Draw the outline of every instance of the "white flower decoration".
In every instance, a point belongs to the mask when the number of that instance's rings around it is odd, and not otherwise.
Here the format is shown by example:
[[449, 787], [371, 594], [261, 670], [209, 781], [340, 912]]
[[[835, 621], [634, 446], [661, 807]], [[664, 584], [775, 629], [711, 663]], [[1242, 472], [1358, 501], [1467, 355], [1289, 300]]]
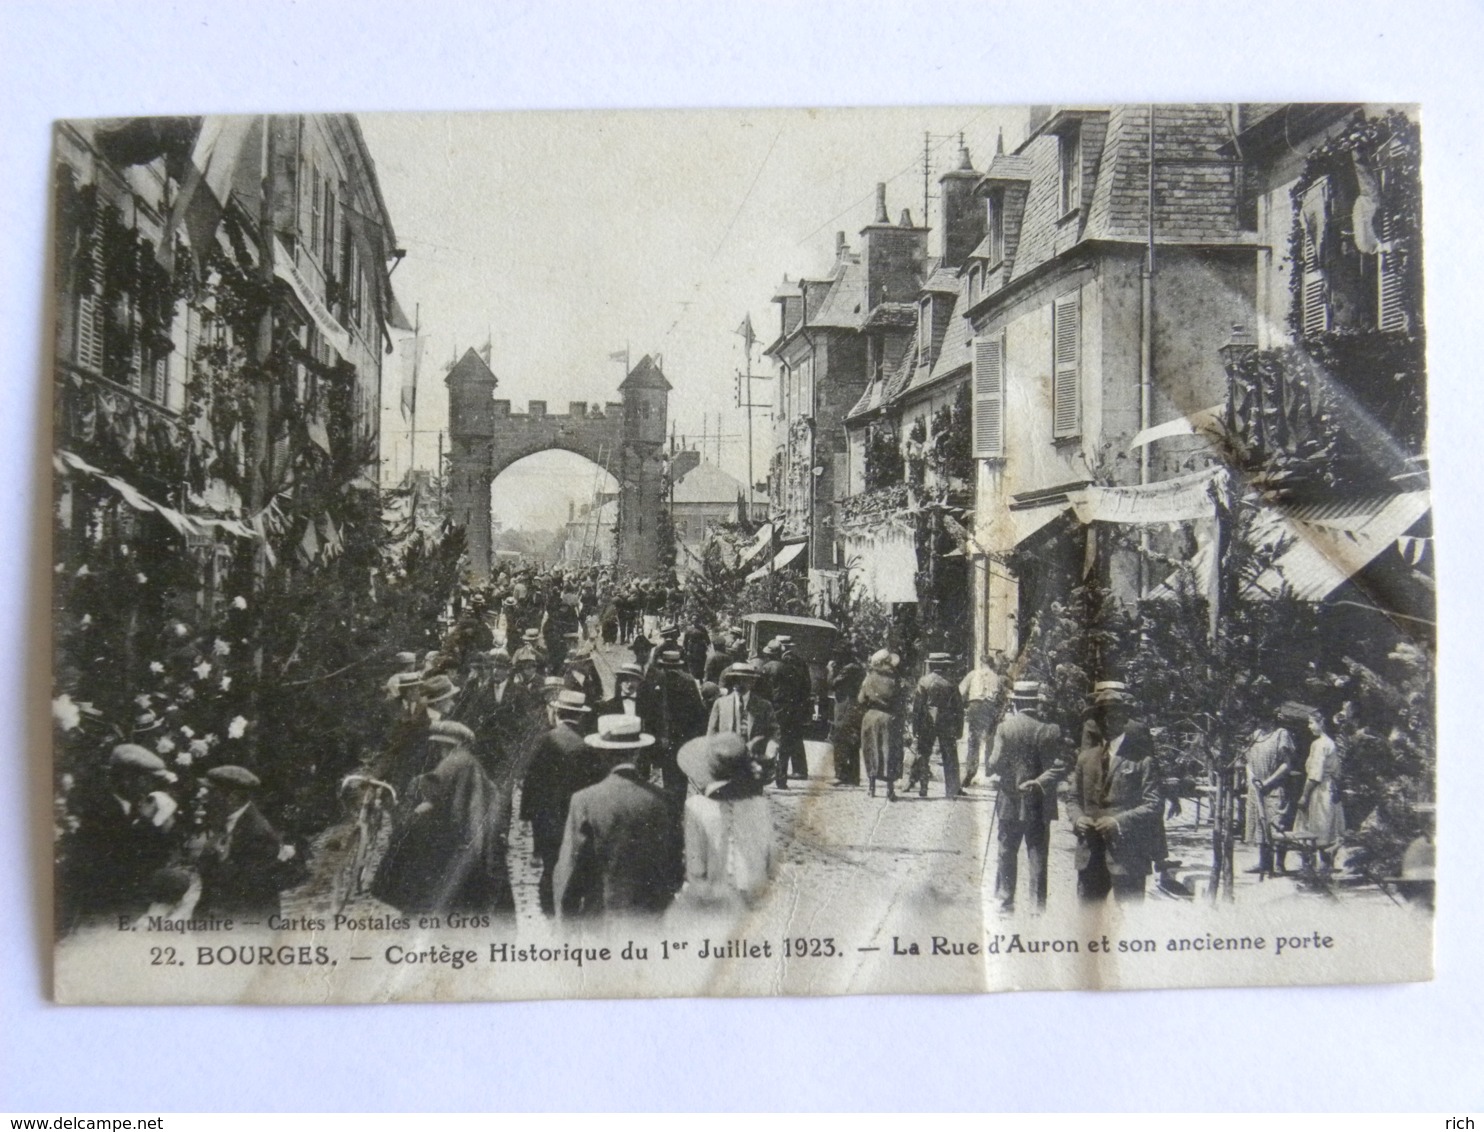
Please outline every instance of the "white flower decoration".
[[176, 749], [175, 743], [169, 737], [161, 737], [156, 744], [156, 752], [162, 755], [170, 753]]
[[194, 754], [192, 750], [185, 750], [178, 753], [174, 761], [175, 764], [183, 768], [187, 768], [192, 765]]
[[151, 661], [149, 667], [150, 671], [155, 674], [162, 674], [165, 670], [164, 665], [158, 661]]
[[240, 610], [245, 610], [247, 607], [247, 603], [244, 597], [239, 595], [234, 598], [231, 604], [233, 608]]
[[213, 643], [213, 651], [216, 656], [224, 657], [230, 655], [231, 649], [230, 644], [218, 638]]
[[238, 739], [242, 737], [248, 725], [248, 721], [242, 716], [238, 715], [231, 720], [228, 729], [228, 737], [232, 739]]
[[196, 674], [197, 678], [203, 680], [209, 675], [212, 670], [212, 665], [208, 662], [204, 660], [193, 667], [192, 671]]
[[70, 731], [80, 726], [81, 716], [81, 708], [72, 701], [69, 694], [64, 693], [52, 700], [52, 710], [54, 718], [60, 728], [65, 732]]
[[134, 697], [134, 701], [140, 708], [149, 708], [151, 704], [151, 697], [147, 694], [141, 694]]
[[223, 676], [220, 681], [220, 689], [224, 692], [229, 690], [232, 682], [232, 676]]
[[90, 571], [87, 565], [85, 564], [76, 571], [76, 577], [85, 577], [90, 575]]
[[202, 739], [193, 739], [189, 746], [189, 750], [192, 755], [196, 757], [205, 757], [209, 752], [209, 745], [207, 741]]
[[188, 739], [194, 738], [195, 733], [189, 726], [181, 726], [179, 730], [184, 737]]
[[136, 574], [136, 581], [140, 584], [146, 584], [148, 581], [148, 577], [143, 573], [141, 572]]

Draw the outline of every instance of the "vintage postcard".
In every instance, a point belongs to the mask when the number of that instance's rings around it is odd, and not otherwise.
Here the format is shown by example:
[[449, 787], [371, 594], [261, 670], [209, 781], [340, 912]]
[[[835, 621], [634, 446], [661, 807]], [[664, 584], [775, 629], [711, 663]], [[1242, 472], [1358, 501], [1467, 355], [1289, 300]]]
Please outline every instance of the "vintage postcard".
[[1407, 105], [1237, 103], [873, 109], [128, 118], [57, 123], [53, 175], [55, 998], [64, 1003], [350, 1003], [637, 996], [858, 994], [1380, 982], [1431, 978], [1436, 787], [1434, 562], [1428, 465], [1419, 111]]

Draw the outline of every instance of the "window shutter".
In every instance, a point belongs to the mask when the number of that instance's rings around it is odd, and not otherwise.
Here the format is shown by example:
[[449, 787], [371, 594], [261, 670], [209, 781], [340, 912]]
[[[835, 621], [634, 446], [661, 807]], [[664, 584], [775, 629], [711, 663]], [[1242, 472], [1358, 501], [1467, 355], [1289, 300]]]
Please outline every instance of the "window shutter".
[[1302, 316], [1303, 333], [1306, 337], [1325, 333], [1329, 328], [1329, 309], [1325, 274], [1316, 257], [1313, 242], [1306, 234], [1303, 239]]
[[163, 404], [167, 401], [168, 378], [167, 360], [166, 356], [160, 356], [153, 361], [151, 368], [151, 377], [150, 388], [147, 393], [150, 398], [159, 403]]
[[980, 459], [996, 459], [1005, 457], [1003, 338], [997, 336], [990, 338], [976, 338], [974, 342], [973, 363], [973, 436], [974, 457]]
[[1377, 325], [1381, 331], [1403, 332], [1408, 329], [1409, 322], [1404, 300], [1400, 257], [1390, 250], [1392, 235], [1392, 224], [1389, 216], [1383, 213], [1379, 217], [1377, 234], [1381, 243], [1378, 261]]
[[92, 282], [80, 289], [78, 303], [74, 359], [79, 366], [101, 374], [104, 361], [104, 315], [101, 296], [103, 270], [101, 238], [93, 238], [88, 253], [91, 263]]
[[1052, 398], [1053, 436], [1058, 439], [1077, 436], [1080, 432], [1080, 291], [1055, 300], [1053, 314], [1053, 383]]

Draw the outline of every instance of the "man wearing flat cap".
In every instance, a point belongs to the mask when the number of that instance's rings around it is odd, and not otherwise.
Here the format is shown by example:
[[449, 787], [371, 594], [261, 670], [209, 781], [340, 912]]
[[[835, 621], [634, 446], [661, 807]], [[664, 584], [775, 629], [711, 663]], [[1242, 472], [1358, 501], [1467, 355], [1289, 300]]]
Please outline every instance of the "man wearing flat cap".
[[601, 780], [608, 769], [598, 753], [583, 742], [591, 712], [582, 693], [573, 689], [562, 689], [553, 705], [557, 722], [537, 740], [522, 786], [520, 819], [531, 823], [533, 847], [543, 867], [537, 893], [542, 913], [554, 916], [553, 878], [560, 853], [570, 800], [573, 794]]
[[65, 877], [61, 894], [71, 922], [87, 914], [142, 914], [156, 898], [157, 875], [169, 865], [176, 843], [174, 828], [178, 805], [165, 788], [172, 776], [159, 756], [135, 743], [123, 743], [112, 748], [102, 775], [82, 787], [77, 808], [79, 828], [65, 843]]
[[997, 845], [996, 897], [1001, 911], [1011, 911], [1015, 905], [1020, 844], [1025, 844], [1032, 900], [1037, 911], [1044, 909], [1047, 896], [1049, 827], [1058, 816], [1056, 786], [1068, 774], [1070, 746], [1064, 742], [1059, 726], [1042, 720], [1044, 701], [1042, 686], [1034, 680], [1015, 681], [1010, 698], [1010, 712], [997, 728], [986, 766], [987, 776], [999, 775], [996, 799]]
[[1079, 897], [1088, 902], [1102, 901], [1111, 893], [1119, 901], [1142, 899], [1152, 862], [1158, 858], [1162, 816], [1157, 764], [1145, 728], [1127, 729], [1136, 700], [1124, 685], [1106, 682], [1095, 687], [1091, 706], [1102, 719], [1092, 744], [1081, 751], [1071, 777], [1067, 806], [1078, 840], [1076, 855]]
[[600, 716], [596, 732], [584, 741], [608, 763], [608, 773], [601, 781], [571, 796], [560, 855], [554, 876], [554, 899], [561, 918], [577, 920], [621, 916], [656, 916], [664, 912], [684, 877], [680, 810], [674, 798], [649, 781], [639, 766], [655, 737], [642, 731], [639, 718], [630, 716]]
[[510, 798], [499, 791], [471, 751], [474, 735], [467, 726], [452, 720], [436, 720], [429, 727], [429, 745], [442, 754], [433, 770], [414, 779], [401, 805], [402, 811], [386, 854], [379, 866], [371, 887], [372, 895], [405, 913], [445, 914], [452, 911], [514, 915], [514, 902], [506, 861]]
[[207, 788], [206, 811], [207, 838], [198, 861], [202, 892], [196, 910], [203, 916], [265, 917], [279, 910], [279, 892], [286, 879], [285, 869], [295, 854], [259, 809], [254, 799], [261, 784], [256, 774], [238, 765], [224, 765], [211, 768], [205, 775]]
[[686, 779], [676, 763], [677, 750], [687, 741], [705, 733], [708, 715], [698, 685], [683, 668], [683, 655], [678, 645], [668, 644], [656, 650], [656, 661], [640, 689], [637, 700], [638, 716], [655, 737], [652, 763], [660, 769], [664, 788], [681, 804], [686, 790]]

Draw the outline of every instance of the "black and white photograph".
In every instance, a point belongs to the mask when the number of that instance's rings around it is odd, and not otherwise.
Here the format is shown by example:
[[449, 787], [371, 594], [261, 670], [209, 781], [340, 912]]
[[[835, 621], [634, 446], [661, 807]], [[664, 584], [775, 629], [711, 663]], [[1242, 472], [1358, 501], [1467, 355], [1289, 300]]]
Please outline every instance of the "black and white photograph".
[[1236, 102], [730, 111], [216, 115], [65, 120], [55, 124], [52, 176], [55, 995], [61, 1002], [294, 1002], [944, 992], [1412, 981], [1431, 978], [1436, 787], [1434, 551], [1427, 434], [1420, 112], [1411, 104]]

